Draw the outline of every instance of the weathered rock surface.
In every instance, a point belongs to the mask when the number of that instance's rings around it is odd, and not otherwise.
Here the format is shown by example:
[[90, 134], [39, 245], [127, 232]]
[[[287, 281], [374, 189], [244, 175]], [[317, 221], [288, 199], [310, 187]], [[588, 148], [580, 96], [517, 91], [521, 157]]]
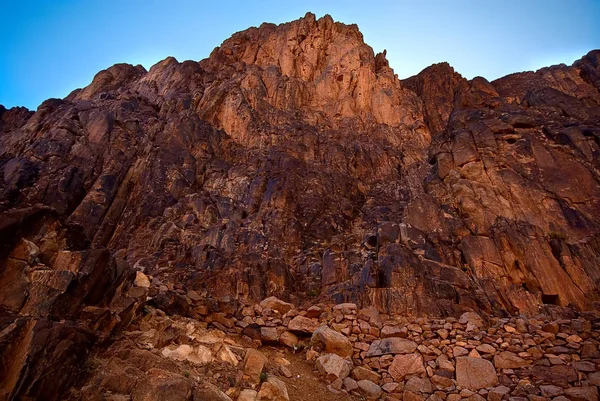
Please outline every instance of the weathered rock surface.
[[290, 400], [287, 389], [284, 383], [279, 379], [270, 375], [262, 385], [256, 399], [258, 401], [288, 401]]
[[317, 358], [315, 365], [317, 369], [327, 380], [332, 381], [339, 379], [343, 380], [343, 379], [349, 375], [352, 367], [352, 363], [345, 359], [335, 354], [325, 354]]
[[401, 355], [396, 355], [392, 363], [389, 368], [389, 372], [392, 377], [397, 381], [402, 381], [406, 376], [415, 374], [417, 375], [421, 375], [425, 373], [425, 369], [423, 363], [423, 359], [421, 355], [417, 353]]
[[326, 326], [321, 326], [313, 332], [311, 339], [311, 344], [315, 347], [323, 348], [321, 349], [327, 353], [333, 353], [338, 355], [343, 358], [353, 356], [353, 347], [351, 342], [346, 336], [331, 329]]
[[[138, 319], [146, 302], [168, 314], [208, 319], [206, 323], [226, 331], [248, 318], [247, 332], [260, 342], [262, 325], [238, 312], [240, 303], [271, 299], [251, 313], [271, 313], [296, 335], [312, 334], [321, 324], [319, 311], [298, 315], [283, 301], [313, 297], [354, 306], [329, 311], [340, 321], [369, 305], [386, 314], [457, 316], [463, 313], [535, 315], [542, 306], [547, 313], [575, 317], [579, 310], [598, 310], [600, 274], [600, 50], [592, 51], [571, 66], [562, 65], [512, 75], [490, 82], [480, 77], [467, 81], [445, 63], [438, 64], [405, 81], [397, 80], [383, 53], [375, 55], [356, 27], [308, 14], [302, 19], [282, 25], [264, 24], [235, 34], [201, 62], [166, 59], [149, 70], [121, 63], [98, 73], [90, 85], [62, 99], [48, 99], [34, 113], [22, 108], [0, 109], [0, 388], [2, 398], [59, 398], [82, 377], [82, 367], [94, 346]], [[129, 389], [141, 398], [159, 396], [175, 387], [184, 399], [195, 391], [192, 381], [158, 365], [147, 379], [154, 391]], [[342, 335], [405, 337], [431, 332], [380, 326], [380, 318], [365, 309], [363, 325], [338, 327]], [[566, 386], [577, 381], [578, 372], [570, 365], [527, 365], [533, 381], [556, 379]], [[407, 375], [423, 352], [429, 363], [435, 358], [427, 348], [371, 363], [392, 365], [397, 377]], [[235, 352], [226, 344], [210, 351], [216, 357], [237, 364]], [[466, 331], [476, 333], [484, 320], [465, 319]], [[360, 341], [354, 355], [369, 352], [373, 342]], [[437, 327], [442, 342], [455, 328]], [[587, 343], [588, 353], [598, 353], [597, 345]], [[274, 330], [266, 330], [269, 341], [276, 341]]]
[[378, 356], [389, 354], [406, 354], [413, 353], [417, 348], [417, 344], [414, 342], [409, 340], [393, 337], [377, 340], [372, 343], [368, 350], [366, 355], [367, 357]]
[[456, 363], [456, 374], [457, 384], [465, 389], [475, 390], [494, 386], [499, 382], [493, 364], [485, 359], [468, 357], [458, 357]]

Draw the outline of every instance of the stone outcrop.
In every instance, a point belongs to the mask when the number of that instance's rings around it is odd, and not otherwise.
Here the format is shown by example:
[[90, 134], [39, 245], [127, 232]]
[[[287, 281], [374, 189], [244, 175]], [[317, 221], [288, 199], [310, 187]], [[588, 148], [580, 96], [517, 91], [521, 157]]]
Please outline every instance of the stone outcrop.
[[[469, 311], [498, 316], [547, 314], [572, 319], [582, 311], [598, 309], [600, 274], [600, 162], [600, 50], [592, 51], [570, 66], [563, 65], [512, 75], [490, 82], [480, 77], [468, 81], [443, 62], [404, 81], [397, 80], [383, 53], [375, 55], [356, 26], [310, 15], [282, 25], [265, 24], [235, 34], [201, 62], [166, 59], [149, 69], [120, 63], [97, 74], [86, 88], [75, 90], [65, 99], [48, 99], [35, 111], [0, 108], [0, 393], [3, 398], [59, 398], [81, 378], [82, 366], [92, 349], [137, 320], [146, 307], [206, 322], [225, 332], [239, 327], [230, 319], [246, 304], [244, 334], [254, 342], [283, 343], [295, 350], [297, 337], [313, 333], [325, 320], [318, 309], [294, 315], [292, 303], [325, 301], [340, 304], [332, 329], [345, 336], [368, 335], [380, 340], [376, 357], [400, 367], [407, 355], [425, 355], [423, 370], [433, 356], [419, 349], [405, 352], [392, 351], [414, 330], [383, 323], [382, 315], [457, 317]], [[187, 395], [195, 392], [193, 383], [172, 374], [161, 361], [146, 379], [161, 392], [176, 387]], [[579, 374], [556, 364], [524, 366], [536, 380], [557, 377], [562, 383]], [[192, 348], [168, 348], [168, 355], [208, 361], [206, 349]], [[474, 358], [490, 352], [457, 345], [450, 356]], [[226, 343], [209, 355], [222, 361], [240, 362]], [[368, 383], [355, 384], [369, 397], [379, 392]], [[478, 332], [483, 320], [467, 322], [466, 333]], [[452, 328], [437, 327], [441, 342], [452, 336]], [[265, 327], [262, 311], [282, 321]], [[518, 354], [501, 362], [510, 367], [525, 357]], [[361, 309], [360, 325], [345, 325]], [[365, 358], [374, 341], [359, 343]], [[43, 372], [54, 368], [52, 380]]]

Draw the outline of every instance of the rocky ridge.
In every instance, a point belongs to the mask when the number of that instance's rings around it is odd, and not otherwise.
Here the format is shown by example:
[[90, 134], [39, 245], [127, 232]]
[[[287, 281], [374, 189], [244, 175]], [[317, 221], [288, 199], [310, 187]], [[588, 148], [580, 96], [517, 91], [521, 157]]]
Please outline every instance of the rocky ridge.
[[[84, 363], [92, 350], [108, 346], [129, 326], [141, 324], [145, 310], [195, 320], [204, 320], [200, 302], [211, 312], [232, 316], [241, 307], [274, 295], [297, 304], [307, 300], [374, 306], [382, 315], [447, 319], [473, 310], [483, 316], [536, 318], [540, 313], [555, 320], [580, 318], [584, 310], [597, 310], [600, 281], [599, 219], [600, 51], [592, 51], [571, 66], [562, 65], [508, 76], [490, 83], [481, 77], [466, 80], [445, 63], [437, 64], [406, 80], [397, 80], [383, 53], [374, 54], [356, 27], [335, 22], [328, 16], [318, 19], [310, 13], [299, 20], [280, 25], [266, 24], [235, 34], [201, 62], [166, 59], [149, 70], [121, 63], [98, 73], [90, 85], [62, 99], [48, 99], [33, 113], [23, 108], [0, 109], [0, 287], [0, 395], [6, 399], [33, 398], [58, 399], [82, 379]], [[392, 370], [398, 377], [431, 362], [421, 350], [403, 354]], [[291, 331], [322, 324], [303, 316], [294, 321]], [[471, 364], [470, 359], [452, 361], [456, 372]], [[355, 384], [365, 392], [378, 390], [361, 379]], [[186, 349], [193, 358], [202, 358], [197, 350]]]

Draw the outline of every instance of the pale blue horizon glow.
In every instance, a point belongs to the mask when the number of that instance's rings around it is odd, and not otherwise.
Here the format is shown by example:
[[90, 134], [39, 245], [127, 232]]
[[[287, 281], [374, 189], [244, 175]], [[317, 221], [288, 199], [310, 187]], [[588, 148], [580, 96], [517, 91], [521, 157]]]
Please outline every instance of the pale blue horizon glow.
[[0, 17], [0, 103], [6, 107], [23, 106], [34, 109], [48, 97], [66, 97], [72, 90], [88, 85], [96, 73], [116, 63], [142, 64], [146, 69], [170, 55], [179, 60], [200, 60], [208, 57], [211, 51], [234, 33], [265, 22], [282, 23], [301, 18], [308, 10], [318, 17], [329, 14], [337, 21], [358, 25], [366, 41], [377, 53], [386, 49], [390, 65], [402, 80], [416, 74], [431, 64], [446, 61], [468, 80], [479, 75], [491, 80], [510, 74], [562, 63], [569, 65], [591, 50], [600, 48], [600, 0], [460, 0], [400, 1], [382, 0], [375, 2], [346, 0], [289, 2], [268, 0], [258, 2], [240, 1], [211, 2], [186, 0], [161, 1], [157, 0], [96, 0], [30, 1], [22, 0], [8, 4], [4, 0]]

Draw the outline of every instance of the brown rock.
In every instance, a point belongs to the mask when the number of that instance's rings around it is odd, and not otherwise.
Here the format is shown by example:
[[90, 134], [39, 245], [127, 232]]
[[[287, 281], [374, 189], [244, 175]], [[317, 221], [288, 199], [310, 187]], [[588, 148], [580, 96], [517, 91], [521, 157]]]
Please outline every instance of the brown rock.
[[380, 340], [375, 340], [371, 345], [365, 356], [370, 357], [379, 356], [389, 354], [406, 354], [413, 353], [417, 349], [417, 345], [415, 342], [395, 337], [391, 337]]
[[493, 354], [496, 352], [496, 348], [488, 344], [482, 344], [478, 346], [477, 345], [476, 349], [478, 352], [486, 354]]
[[384, 338], [397, 337], [402, 338], [406, 338], [408, 335], [408, 331], [405, 326], [401, 328], [397, 326], [384, 326], [381, 331], [381, 337]]
[[467, 357], [460, 357], [456, 359], [456, 379], [459, 386], [472, 390], [478, 390], [483, 388], [492, 387], [498, 383], [498, 377], [496, 376], [496, 372], [492, 363], [484, 359]]
[[256, 399], [258, 401], [289, 401], [289, 397], [288, 393], [287, 388], [284, 382], [277, 378], [269, 375], [267, 379], [261, 386]]
[[277, 329], [274, 327], [261, 327], [260, 332], [261, 330], [261, 337], [260, 335], [261, 340], [265, 343], [275, 343], [279, 340], [279, 335]]
[[548, 323], [542, 326], [542, 330], [546, 332], [554, 334], [558, 334], [559, 330], [559, 325], [555, 322], [550, 322], [552, 323]]
[[285, 302], [281, 300], [276, 297], [272, 296], [267, 298], [260, 302], [261, 307], [279, 311], [282, 315], [288, 312], [293, 309], [293, 305]]
[[425, 369], [423, 364], [423, 360], [422, 356], [418, 353], [411, 353], [413, 354], [397, 355], [395, 356], [393, 361], [389, 368], [389, 374], [393, 377], [395, 381], [399, 382], [403, 380], [406, 376], [414, 374], [420, 375], [425, 373]]
[[586, 387], [575, 387], [567, 388], [564, 393], [567, 398], [572, 401], [598, 401], [599, 397], [598, 391], [597, 387], [593, 386], [588, 386]]
[[297, 336], [292, 333], [288, 331], [284, 331], [279, 337], [279, 343], [291, 348], [296, 348], [299, 342], [299, 340]]
[[306, 317], [309, 318], [319, 318], [323, 312], [322, 308], [319, 307], [315, 305], [313, 305], [307, 309]]
[[136, 272], [136, 277], [134, 283], [136, 286], [140, 287], [149, 288], [150, 286], [150, 281], [148, 277], [143, 273], [139, 271]]
[[172, 400], [174, 401], [179, 400], [183, 401], [188, 399], [192, 391], [191, 383], [183, 377], [160, 369], [152, 368], [147, 373], [144, 381], [137, 384], [132, 394], [132, 399], [147, 401]]
[[421, 394], [416, 393], [409, 391], [404, 391], [403, 394], [403, 401], [425, 401], [427, 397]]
[[564, 390], [560, 387], [553, 385], [542, 385], [541, 384], [540, 389], [542, 396], [551, 398], [559, 396], [563, 394]]
[[357, 383], [361, 393], [364, 395], [367, 400], [377, 400], [383, 392], [382, 388], [378, 385], [368, 380], [359, 380]]
[[448, 389], [451, 388], [454, 384], [453, 380], [447, 377], [436, 375], [435, 375], [431, 377], [431, 382], [440, 388], [444, 389]]
[[519, 357], [513, 353], [508, 351], [504, 351], [494, 356], [494, 366], [498, 369], [517, 369], [527, 366], [531, 363], [524, 359]]
[[295, 332], [308, 333], [312, 334], [320, 325], [317, 320], [307, 318], [299, 315], [293, 318], [290, 322], [288, 326], [288, 330]]
[[591, 384], [596, 386], [600, 386], [600, 371], [596, 372], [588, 374], [588, 379]]
[[432, 384], [430, 380], [426, 378], [421, 378], [414, 376], [407, 380], [404, 387], [405, 391], [409, 391], [417, 393], [422, 392], [420, 393], [425, 393], [429, 394], [433, 392]]
[[[480, 77], [467, 81], [446, 63], [437, 64], [406, 80], [398, 80], [383, 54], [374, 54], [357, 27], [310, 15], [282, 25], [266, 24], [233, 35], [201, 62], [166, 59], [149, 69], [120, 63], [98, 73], [89, 85], [63, 99], [45, 100], [34, 113], [22, 108], [0, 108], [0, 305], [2, 310], [0, 356], [0, 386], [11, 399], [65, 398], [98, 338], [108, 339], [108, 348], [131, 321], [145, 325], [149, 315], [208, 316], [214, 326], [236, 332], [249, 321], [238, 322], [239, 299], [260, 300], [271, 294], [278, 297], [299, 295], [335, 299], [359, 299], [391, 314], [459, 315], [468, 309], [481, 314], [536, 314], [542, 306], [555, 322], [564, 316], [575, 318], [571, 304], [582, 310], [597, 310], [600, 223], [598, 174], [599, 50], [592, 51], [570, 66], [563, 65], [510, 75], [490, 82]], [[585, 349], [595, 329], [565, 330], [553, 351]], [[363, 342], [375, 341], [381, 321], [365, 312], [371, 326], [347, 326]], [[552, 366], [528, 366], [532, 379], [550, 377], [568, 385], [575, 371], [556, 376]], [[480, 334], [477, 319], [463, 319], [459, 327], [443, 328], [471, 340]], [[533, 345], [516, 343], [525, 327], [514, 319], [506, 351], [518, 353]], [[329, 319], [355, 321], [358, 307], [351, 303], [326, 312]], [[137, 270], [152, 274], [150, 288], [134, 286]], [[435, 330], [419, 323], [410, 330], [427, 342]], [[188, 333], [168, 334], [166, 329], [159, 349], [179, 342], [164, 338], [187, 339]], [[316, 322], [295, 322], [299, 333], [313, 333]], [[188, 291], [197, 291], [205, 305], [197, 306], [197, 297]]]
[[236, 401], [256, 401], [256, 400], [258, 393], [257, 391], [250, 389], [242, 389]]
[[357, 381], [349, 377], [347, 377], [343, 379], [343, 381], [344, 389], [349, 392], [358, 389], [358, 386]]
[[268, 360], [266, 356], [261, 352], [257, 350], [251, 348], [246, 351], [243, 367], [244, 374], [249, 378], [248, 380], [251, 385], [255, 386], [259, 384], [261, 379], [261, 374], [263, 370], [264, 366]]
[[357, 381], [364, 380], [368, 380], [376, 384], [379, 384], [381, 380], [381, 375], [371, 370], [364, 367], [358, 366], [360, 367], [355, 367], [352, 371], [352, 378]]
[[569, 383], [576, 381], [578, 377], [577, 373], [573, 367], [565, 365], [545, 366], [536, 365], [529, 368], [534, 382], [542, 382], [554, 384], [565, 388], [569, 386]]
[[324, 375], [328, 381], [332, 382], [337, 379], [343, 379], [349, 375], [352, 367], [352, 363], [346, 360], [335, 354], [323, 354], [317, 358], [316, 363], [316, 367], [320, 374]]
[[196, 401], [232, 401], [231, 398], [221, 391], [215, 386], [208, 383], [205, 383], [203, 388], [198, 389], [194, 390], [194, 396], [193, 400]]
[[480, 315], [474, 312], [465, 312], [460, 316], [459, 323], [463, 324], [467, 325], [466, 324], [470, 323], [478, 327], [482, 327], [484, 326], [484, 322]]
[[334, 353], [344, 358], [353, 356], [353, 348], [352, 344], [348, 338], [342, 334], [330, 329], [326, 326], [321, 326], [315, 330], [311, 338], [311, 344], [315, 347], [322, 349], [327, 353]]
[[280, 366], [279, 368], [280, 374], [287, 378], [291, 378], [293, 375], [291, 371], [288, 366]]

